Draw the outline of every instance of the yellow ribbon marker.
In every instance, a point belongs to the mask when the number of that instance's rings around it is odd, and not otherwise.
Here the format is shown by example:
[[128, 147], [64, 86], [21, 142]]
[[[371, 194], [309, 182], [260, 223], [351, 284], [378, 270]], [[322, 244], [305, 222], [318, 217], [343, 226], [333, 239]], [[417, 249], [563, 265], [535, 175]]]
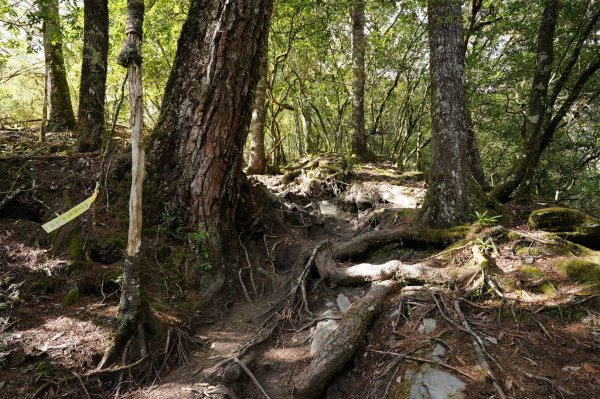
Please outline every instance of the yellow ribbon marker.
[[41, 226], [48, 233], [49, 233], [57, 229], [76, 218], [85, 212], [90, 208], [92, 204], [95, 200], [99, 192], [99, 186], [97, 183], [93, 195], [87, 199], [54, 219]]

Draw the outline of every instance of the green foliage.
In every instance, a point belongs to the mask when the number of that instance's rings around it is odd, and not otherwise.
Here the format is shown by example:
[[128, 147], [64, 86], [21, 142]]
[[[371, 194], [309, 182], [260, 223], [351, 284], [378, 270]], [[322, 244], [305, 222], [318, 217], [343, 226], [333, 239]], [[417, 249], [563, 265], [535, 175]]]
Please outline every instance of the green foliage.
[[498, 249], [494, 241], [491, 237], [488, 237], [484, 239], [483, 237], [478, 237], [477, 240], [477, 244], [480, 248], [483, 253], [497, 253]]
[[476, 220], [475, 223], [482, 227], [491, 226], [497, 224], [498, 220], [501, 216], [499, 215], [493, 216], [489, 216], [487, 215], [488, 211], [487, 210], [482, 213], [475, 211], [475, 216]]
[[196, 232], [190, 233], [187, 234], [187, 240], [189, 247], [198, 257], [198, 261], [195, 265], [200, 268], [204, 270], [210, 270], [214, 267], [210, 261], [211, 255], [211, 251], [209, 246], [208, 241], [211, 235], [210, 231], [201, 230]]

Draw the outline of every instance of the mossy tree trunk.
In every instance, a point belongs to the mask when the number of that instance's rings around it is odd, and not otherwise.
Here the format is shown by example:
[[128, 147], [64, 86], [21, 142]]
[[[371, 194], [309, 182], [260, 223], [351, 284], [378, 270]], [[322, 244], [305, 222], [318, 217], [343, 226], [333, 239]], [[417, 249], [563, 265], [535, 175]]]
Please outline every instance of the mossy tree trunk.
[[369, 154], [366, 139], [365, 128], [364, 105], [365, 79], [365, 35], [364, 30], [365, 26], [364, 5], [364, 0], [354, 0], [351, 11], [352, 27], [352, 56], [353, 70], [352, 93], [352, 146], [351, 150], [353, 154], [361, 158], [366, 158]]
[[268, 34], [263, 38], [262, 60], [261, 65], [260, 78], [256, 86], [254, 102], [250, 127], [250, 156], [249, 165], [247, 169], [247, 173], [252, 174], [264, 174], [266, 170], [265, 135], [265, 128], [267, 112], [266, 102], [267, 86], [268, 59], [267, 55], [268, 43]]
[[105, 130], [105, 106], [108, 46], [109, 45], [108, 28], [109, 19], [108, 0], [84, 0], [84, 38], [79, 99], [78, 118], [78, 148], [80, 152], [99, 150]]
[[41, 13], [43, 20], [43, 42], [45, 61], [48, 73], [49, 85], [49, 115], [45, 131], [49, 132], [66, 130], [70, 130], [76, 128], [76, 122], [72, 106], [63, 53], [63, 38], [60, 25], [59, 0], [39, 0]]
[[273, 0], [255, 0], [228, 2], [213, 0], [193, 0], [180, 37], [175, 62], [167, 86], [158, 123], [153, 133], [152, 152], [152, 164], [161, 166], [156, 172], [159, 189], [174, 199], [184, 215], [186, 226], [192, 231], [208, 232], [213, 265], [217, 271], [234, 262], [227, 262], [227, 255], [232, 255], [232, 244], [238, 241], [234, 218], [241, 185], [245, 177], [242, 172], [243, 150], [248, 133], [256, 85], [260, 77], [263, 42], [268, 31]]
[[462, 22], [462, 1], [458, 0], [445, 1], [441, 0], [429, 0], [428, 5], [430, 60], [430, 71], [432, 86], [431, 115], [432, 121], [432, 164], [431, 177], [421, 217], [425, 223], [434, 227], [447, 227], [459, 224], [473, 217], [474, 211], [479, 208], [484, 200], [484, 194], [473, 176], [472, 158], [469, 150], [471, 145], [465, 114], [464, 36]]

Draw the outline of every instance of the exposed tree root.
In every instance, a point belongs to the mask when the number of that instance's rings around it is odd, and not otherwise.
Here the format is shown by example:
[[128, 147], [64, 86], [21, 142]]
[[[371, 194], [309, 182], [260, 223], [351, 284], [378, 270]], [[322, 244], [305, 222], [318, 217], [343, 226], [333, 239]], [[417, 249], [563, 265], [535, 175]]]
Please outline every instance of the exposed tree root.
[[364, 263], [345, 268], [337, 267], [336, 262], [332, 258], [330, 254], [326, 252], [322, 252], [317, 258], [316, 262], [320, 275], [332, 283], [339, 285], [349, 285], [395, 278], [402, 280], [443, 285], [462, 282], [472, 276], [480, 270], [479, 265], [468, 265], [457, 268], [446, 268], [434, 267], [435, 263], [431, 260], [410, 264], [395, 260], [390, 261], [380, 265]]
[[311, 362], [294, 381], [295, 391], [295, 398], [309, 399], [319, 397], [329, 382], [354, 354], [370, 324], [377, 314], [383, 301], [392, 290], [394, 283], [389, 281], [374, 283], [368, 293], [361, 299], [353, 304], [343, 318], [339, 326], [328, 338]]
[[415, 243], [421, 245], [445, 247], [464, 237], [464, 233], [445, 230], [435, 230], [417, 226], [405, 226], [393, 229], [369, 232], [342, 243], [336, 245], [331, 248], [333, 258], [337, 260], [350, 260], [364, 255], [369, 250], [377, 248], [394, 242], [405, 241]]

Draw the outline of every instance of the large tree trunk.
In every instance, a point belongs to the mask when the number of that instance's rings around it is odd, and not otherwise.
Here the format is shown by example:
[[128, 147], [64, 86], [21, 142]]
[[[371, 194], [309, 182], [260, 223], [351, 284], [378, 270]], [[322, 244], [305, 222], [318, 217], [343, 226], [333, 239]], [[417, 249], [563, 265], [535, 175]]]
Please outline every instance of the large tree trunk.
[[172, 197], [181, 208], [189, 230], [208, 232], [213, 265], [218, 268], [227, 265], [225, 254], [232, 255], [231, 243], [238, 242], [234, 217], [242, 180], [243, 148], [246, 140], [251, 117], [255, 88], [260, 76], [263, 42], [267, 35], [273, 0], [256, 0], [225, 2], [214, 0], [192, 0], [187, 20], [183, 27], [173, 69], [166, 88], [160, 117], [153, 134], [152, 152], [154, 165], [159, 165], [159, 189], [166, 193], [173, 193]]
[[548, 88], [552, 71], [554, 48], [553, 44], [560, 3], [560, 0], [546, 0], [539, 28], [537, 43], [537, 60], [536, 69], [533, 77], [526, 118], [522, 134], [525, 139], [524, 152], [505, 181], [494, 188], [491, 195], [500, 201], [505, 202], [521, 183], [529, 186], [543, 149], [543, 125], [547, 117], [546, 113], [550, 111], [547, 106]]
[[264, 46], [261, 67], [261, 76], [256, 86], [254, 103], [250, 128], [250, 136], [251, 140], [250, 157], [249, 165], [247, 169], [247, 174], [261, 174], [265, 173], [266, 167], [265, 138], [265, 128], [267, 111], [266, 104], [268, 60], [267, 54], [268, 40], [268, 35], [265, 35], [263, 46]]
[[63, 53], [63, 39], [60, 26], [59, 4], [59, 0], [41, 0], [40, 3], [43, 19], [43, 43], [46, 67], [49, 73], [49, 101], [50, 111], [46, 128], [46, 132], [69, 130], [76, 128], [76, 122], [72, 106], [69, 88], [66, 75], [66, 71]]
[[352, 154], [362, 158], [368, 156], [368, 151], [365, 132], [364, 102], [365, 72], [365, 36], [364, 29], [365, 21], [363, 0], [354, 0], [351, 12], [352, 22], [352, 54], [353, 70], [352, 93]]
[[473, 217], [474, 211], [482, 207], [484, 199], [481, 189], [473, 177], [472, 157], [469, 150], [472, 146], [465, 117], [464, 58], [464, 42], [461, 1], [428, 0], [430, 60], [430, 70], [432, 86], [431, 116], [432, 120], [432, 162], [431, 179], [426, 197], [422, 215], [424, 222], [434, 227], [449, 227], [460, 223]]
[[105, 103], [107, 68], [107, 59], [109, 39], [108, 34], [109, 13], [108, 8], [108, 0], [84, 0], [84, 38], [78, 114], [78, 148], [80, 152], [95, 151], [100, 148], [105, 129]]

